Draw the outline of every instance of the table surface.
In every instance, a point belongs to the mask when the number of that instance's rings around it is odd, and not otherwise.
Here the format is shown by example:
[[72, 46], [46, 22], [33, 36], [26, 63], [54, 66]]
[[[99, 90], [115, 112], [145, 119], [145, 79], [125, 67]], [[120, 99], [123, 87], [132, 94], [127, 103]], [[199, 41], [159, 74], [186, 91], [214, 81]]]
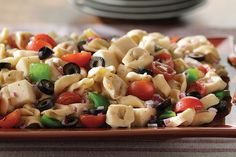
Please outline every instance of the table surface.
[[[180, 19], [172, 21], [168, 20], [133, 21], [113, 20], [100, 18], [82, 13], [69, 4], [67, 0], [42, 0], [38, 1], [32, 0], [0, 0], [0, 26], [9, 26], [17, 28], [28, 28], [33, 27], [39, 30], [58, 31], [58, 27], [68, 30], [70, 33], [70, 28], [83, 29], [87, 25], [93, 26], [98, 24], [103, 25], [109, 25], [126, 30], [134, 28], [148, 28], [150, 31], [155, 29], [170, 34], [187, 34], [191, 33], [212, 34], [231, 34], [236, 38], [236, 14], [233, 14], [236, 6], [236, 0], [209, 0], [206, 5], [188, 14]], [[30, 156], [34, 157], [43, 156], [54, 156], [58, 157], [63, 156], [78, 156], [79, 153], [82, 156], [91, 156], [95, 157], [100, 156], [130, 156], [163, 156], [161, 157], [172, 156], [178, 157], [191, 156], [193, 157], [200, 156], [216, 157], [229, 156], [235, 157], [236, 147], [236, 140], [233, 138], [187, 138], [165, 139], [143, 139], [141, 136], [140, 139], [99, 140], [79, 140], [73, 139], [69, 141], [60, 140], [60, 136], [57, 141], [13, 141], [14, 139], [6, 141], [0, 140], [0, 156], [6, 156], [10, 157], [21, 156]], [[108, 31], [112, 32], [113, 30]]]

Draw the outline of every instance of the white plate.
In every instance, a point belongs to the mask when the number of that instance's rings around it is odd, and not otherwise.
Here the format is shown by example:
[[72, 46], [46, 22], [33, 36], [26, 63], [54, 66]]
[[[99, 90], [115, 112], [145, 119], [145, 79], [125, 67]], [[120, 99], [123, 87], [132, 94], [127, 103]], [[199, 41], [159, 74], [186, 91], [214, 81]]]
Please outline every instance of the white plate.
[[94, 2], [90, 0], [86, 0], [83, 5], [89, 7], [100, 10], [107, 11], [118, 12], [135, 13], [142, 13], [159, 12], [164, 12], [183, 9], [199, 4], [197, 3], [201, 3], [202, 0], [189, 0], [175, 4], [172, 5], [158, 6], [135, 7], [124, 7], [111, 5], [107, 5], [99, 3], [94, 3]]
[[[92, 1], [104, 4], [120, 6], [145, 6], [162, 5], [166, 5], [180, 2], [185, 1], [187, 0], [132, 0], [126, 1], [128, 0], [92, 0]], [[81, 1], [87, 1], [85, 0], [78, 0]]]
[[205, 0], [203, 0], [197, 5], [184, 9], [174, 11], [158, 13], [142, 13], [138, 14], [130, 13], [120, 13], [105, 11], [92, 8], [82, 5], [78, 5], [78, 3], [73, 3], [75, 2], [74, 0], [70, 0], [74, 5], [75, 6], [79, 8], [78, 10], [82, 10], [82, 11], [93, 15], [107, 18], [124, 19], [142, 20], [155, 19], [161, 19], [178, 17], [186, 13], [187, 12], [191, 11], [196, 8], [203, 4], [204, 4]]

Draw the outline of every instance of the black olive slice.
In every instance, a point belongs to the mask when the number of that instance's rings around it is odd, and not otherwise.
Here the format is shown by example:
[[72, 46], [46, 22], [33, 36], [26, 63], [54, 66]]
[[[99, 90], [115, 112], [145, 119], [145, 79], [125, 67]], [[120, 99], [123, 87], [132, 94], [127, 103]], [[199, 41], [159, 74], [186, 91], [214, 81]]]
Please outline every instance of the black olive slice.
[[40, 91], [48, 95], [53, 95], [54, 93], [54, 84], [52, 82], [45, 79], [42, 80], [36, 83], [37, 86]]
[[100, 66], [105, 67], [105, 60], [101, 57], [93, 57], [90, 61], [89, 66], [90, 64], [90, 68], [99, 67]]
[[191, 52], [188, 56], [191, 58], [192, 58], [198, 61], [204, 61], [205, 57], [205, 55], [201, 54], [197, 54], [199, 55], [192, 53]]
[[81, 71], [81, 70], [79, 66], [80, 65], [78, 65], [74, 63], [68, 63], [63, 66], [63, 71], [64, 75], [68, 75], [78, 73], [82, 72]]
[[0, 70], [5, 69], [11, 69], [11, 63], [5, 62], [1, 62], [0, 65]]
[[229, 104], [230, 103], [224, 100], [221, 100], [217, 105], [213, 106], [212, 107], [218, 110], [216, 111], [218, 112], [222, 112], [227, 110], [227, 107]]
[[197, 98], [200, 99], [202, 98], [200, 93], [198, 92], [193, 91], [193, 92], [186, 93], [186, 96], [192, 96]]
[[70, 116], [66, 116], [64, 120], [62, 121], [62, 125], [66, 127], [72, 127], [77, 125], [78, 123], [78, 118], [74, 116], [68, 115]]
[[54, 99], [52, 98], [48, 98], [44, 99], [38, 102], [38, 105], [37, 103], [36, 108], [40, 110], [40, 112], [41, 112], [48, 109], [52, 108], [54, 105]]
[[97, 115], [101, 113], [104, 114], [106, 114], [106, 110], [104, 109], [89, 109], [88, 114]]
[[141, 68], [137, 70], [137, 73], [142, 74], [147, 73], [149, 75], [153, 75], [153, 72], [150, 70], [142, 68]]
[[38, 55], [40, 60], [43, 60], [49, 58], [51, 55], [52, 57], [53, 52], [50, 48], [46, 47], [43, 47], [39, 50]]
[[165, 100], [157, 106], [157, 110], [163, 110], [167, 108], [167, 107], [171, 107], [172, 106], [171, 99], [169, 98]]

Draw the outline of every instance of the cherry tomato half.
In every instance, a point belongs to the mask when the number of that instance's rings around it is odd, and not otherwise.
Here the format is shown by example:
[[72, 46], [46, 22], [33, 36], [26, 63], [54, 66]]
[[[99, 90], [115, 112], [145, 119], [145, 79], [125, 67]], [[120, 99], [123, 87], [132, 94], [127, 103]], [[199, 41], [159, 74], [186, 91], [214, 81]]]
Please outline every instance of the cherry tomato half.
[[26, 47], [27, 50], [39, 51], [42, 47], [47, 47], [52, 48], [52, 46], [48, 43], [42, 40], [33, 40], [29, 42]]
[[19, 110], [17, 108], [16, 110], [12, 112], [7, 115], [2, 119], [0, 121], [0, 127], [3, 128], [11, 128], [17, 126], [19, 124], [21, 115]]
[[35, 41], [40, 40], [44, 41], [48, 43], [52, 46], [52, 48], [56, 46], [57, 44], [53, 38], [46, 34], [38, 34], [34, 36], [34, 39]]
[[196, 110], [201, 110], [203, 108], [203, 104], [202, 103], [198, 98], [190, 96], [188, 96], [183, 98], [178, 102], [176, 103], [175, 108], [175, 112], [181, 112], [189, 108], [192, 108]]
[[65, 92], [61, 94], [60, 94], [58, 98], [57, 99], [56, 103], [62, 104], [66, 105], [74, 103], [78, 103], [81, 102], [81, 96], [73, 93], [71, 92]]
[[62, 56], [61, 59], [65, 61], [70, 62], [77, 64], [81, 67], [84, 67], [89, 64], [89, 62], [91, 59], [91, 54], [90, 52], [86, 52], [84, 51], [80, 53], [71, 54], [67, 54]]
[[174, 66], [173, 58], [172, 57], [170, 53], [168, 52], [164, 52], [166, 51], [162, 52], [154, 56], [154, 60], [157, 61], [161, 62], [162, 63], [166, 64], [173, 68]]
[[84, 126], [88, 128], [96, 128], [100, 127], [105, 123], [106, 117], [104, 114], [93, 115], [83, 114], [84, 115], [80, 115], [80, 123]]
[[131, 83], [128, 89], [128, 94], [131, 95], [137, 96], [139, 98], [143, 100], [147, 100], [151, 99], [155, 92], [155, 89], [153, 83], [149, 81], [143, 80], [139, 81], [136, 81]]
[[153, 73], [158, 74], [163, 74], [166, 80], [169, 80], [173, 78], [176, 73], [176, 72], [173, 68], [166, 64], [161, 63], [157, 61], [153, 61], [155, 62], [152, 62], [151, 69]]

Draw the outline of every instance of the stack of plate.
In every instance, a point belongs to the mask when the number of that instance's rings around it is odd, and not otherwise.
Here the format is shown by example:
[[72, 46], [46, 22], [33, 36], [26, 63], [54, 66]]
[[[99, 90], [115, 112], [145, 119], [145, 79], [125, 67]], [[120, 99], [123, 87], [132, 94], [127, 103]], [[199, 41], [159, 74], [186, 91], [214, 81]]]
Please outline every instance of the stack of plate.
[[70, 0], [73, 4], [81, 10], [87, 13], [98, 16], [103, 17], [109, 18], [126, 19], [160, 19], [178, 17], [184, 14], [189, 11], [191, 11], [196, 8], [200, 6], [206, 0]]

